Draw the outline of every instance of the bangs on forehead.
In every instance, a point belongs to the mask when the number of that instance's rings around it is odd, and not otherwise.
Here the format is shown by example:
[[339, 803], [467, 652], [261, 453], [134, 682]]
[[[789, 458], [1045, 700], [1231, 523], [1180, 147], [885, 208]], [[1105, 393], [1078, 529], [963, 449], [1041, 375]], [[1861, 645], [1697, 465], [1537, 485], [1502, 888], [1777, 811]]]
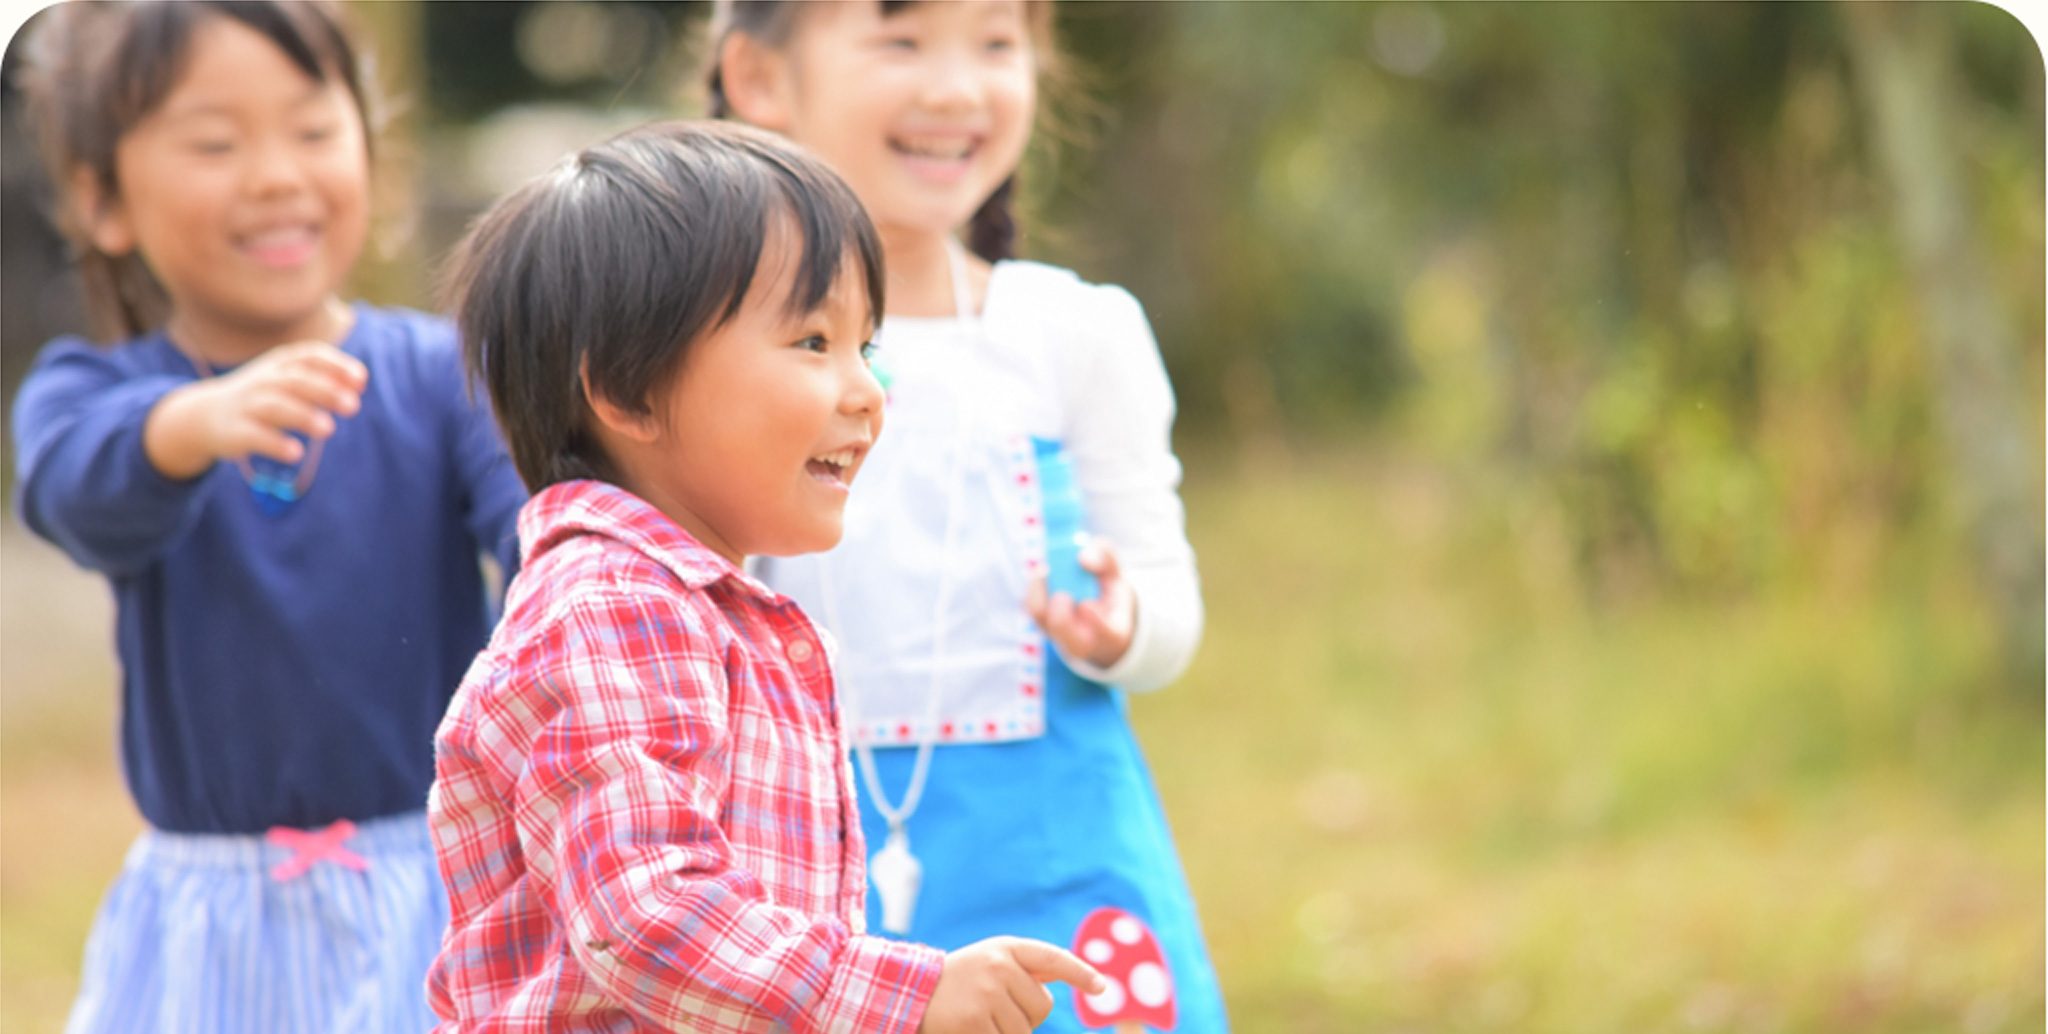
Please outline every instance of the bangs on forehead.
[[743, 153], [720, 155], [738, 166], [713, 189], [728, 196], [705, 213], [715, 252], [731, 257], [726, 269], [708, 285], [711, 295], [720, 300], [717, 326], [735, 318], [750, 291], [763, 253], [772, 246], [794, 252], [798, 261], [782, 308], [794, 316], [810, 312], [821, 306], [851, 262], [861, 277], [870, 309], [870, 323], [879, 321], [883, 308], [883, 262], [879, 243], [856, 197], [837, 180], [824, 178], [815, 163], [792, 163], [775, 150], [745, 148]]
[[351, 48], [333, 23], [321, 17], [322, 12], [297, 5], [229, 0], [203, 0], [189, 3], [162, 3], [140, 6], [110, 65], [115, 79], [109, 94], [117, 125], [113, 137], [149, 115], [170, 93], [189, 62], [192, 37], [217, 17], [231, 20], [255, 31], [281, 50], [293, 65], [315, 82], [324, 83], [336, 75], [353, 93], [357, 93]]
[[[773, 249], [796, 258], [794, 273], [782, 302], [783, 311], [795, 317], [817, 310], [845, 275], [859, 275], [869, 304], [869, 324], [879, 323], [882, 312], [882, 274], [880, 254], [870, 252], [862, 235], [853, 230], [858, 224], [839, 197], [803, 190], [793, 190], [784, 182], [779, 196], [766, 212], [761, 234], [765, 249]], [[725, 308], [724, 320], [735, 316], [749, 286], [743, 283]], [[781, 270], [777, 270], [772, 282], [779, 282]]]

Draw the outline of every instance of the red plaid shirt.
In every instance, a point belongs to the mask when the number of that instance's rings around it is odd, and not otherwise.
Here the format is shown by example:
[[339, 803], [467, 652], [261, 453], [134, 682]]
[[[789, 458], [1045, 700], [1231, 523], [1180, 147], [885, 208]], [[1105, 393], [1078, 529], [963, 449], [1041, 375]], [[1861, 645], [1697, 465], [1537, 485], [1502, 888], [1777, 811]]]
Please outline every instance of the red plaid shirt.
[[429, 994], [443, 1033], [480, 1031], [913, 1032], [941, 972], [942, 952], [864, 934], [864, 851], [833, 681], [822, 640], [799, 609], [704, 547], [653, 507], [613, 485], [580, 480], [550, 487], [529, 501], [518, 522], [526, 562], [509, 593], [504, 621], [467, 675], [437, 735], [437, 775], [428, 809], [439, 865], [452, 904], [452, 923], [429, 976]]

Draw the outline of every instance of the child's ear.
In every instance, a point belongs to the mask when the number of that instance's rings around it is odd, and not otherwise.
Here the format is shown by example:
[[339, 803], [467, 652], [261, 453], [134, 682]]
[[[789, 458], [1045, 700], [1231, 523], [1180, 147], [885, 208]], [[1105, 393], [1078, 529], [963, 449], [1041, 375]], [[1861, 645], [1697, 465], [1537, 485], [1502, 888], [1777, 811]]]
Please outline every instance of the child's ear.
[[790, 64], [783, 53], [760, 42], [744, 32], [735, 31], [727, 35], [719, 50], [720, 78], [727, 101], [735, 114], [748, 123], [776, 132], [786, 132], [789, 126], [791, 103]]
[[98, 176], [90, 167], [78, 166], [70, 177], [70, 194], [77, 223], [95, 248], [106, 255], [118, 257], [133, 251], [136, 246], [135, 234], [124, 205], [118, 196], [112, 196], [103, 190]]
[[585, 376], [579, 379], [586, 402], [597, 421], [607, 433], [641, 444], [652, 444], [660, 437], [660, 428], [653, 413], [634, 413], [591, 388], [588, 378]]

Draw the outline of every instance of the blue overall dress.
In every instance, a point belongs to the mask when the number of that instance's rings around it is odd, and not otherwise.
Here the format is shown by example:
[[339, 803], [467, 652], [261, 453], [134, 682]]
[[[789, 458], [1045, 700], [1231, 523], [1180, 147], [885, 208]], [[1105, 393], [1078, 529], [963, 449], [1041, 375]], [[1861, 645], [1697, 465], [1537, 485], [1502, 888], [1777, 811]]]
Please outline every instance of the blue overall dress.
[[[868, 912], [871, 931], [952, 950], [995, 935], [1023, 935], [1073, 949], [1082, 919], [1100, 907], [1120, 908], [1149, 926], [1166, 958], [1178, 1033], [1225, 1034], [1227, 1023], [1222, 998], [1160, 801], [1127, 719], [1124, 691], [1085, 679], [1063, 664], [1022, 606], [1026, 581], [1043, 569], [1045, 547], [1030, 436], [1057, 437], [1057, 428], [1023, 426], [1002, 401], [1016, 394], [971, 315], [955, 320], [890, 320], [877, 342], [890, 396], [884, 431], [854, 483], [842, 544], [826, 555], [761, 561], [759, 574], [831, 631], [849, 738], [870, 753], [876, 785], [857, 771], [863, 828], [871, 858], [890, 838], [889, 811], [902, 808], [924, 743], [929, 766], [904, 827], [923, 874], [908, 931], [886, 931], [883, 901], [871, 879]], [[1070, 988], [1055, 984], [1056, 1007], [1041, 1031], [1083, 1031]]]

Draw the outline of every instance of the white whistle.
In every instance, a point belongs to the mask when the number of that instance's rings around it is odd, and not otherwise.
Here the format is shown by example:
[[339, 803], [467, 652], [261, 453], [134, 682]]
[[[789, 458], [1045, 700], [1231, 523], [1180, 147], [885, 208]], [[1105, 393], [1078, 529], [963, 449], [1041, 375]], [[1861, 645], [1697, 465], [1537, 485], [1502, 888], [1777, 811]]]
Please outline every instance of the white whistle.
[[870, 860], [869, 876], [879, 895], [882, 907], [882, 928], [889, 933], [905, 934], [909, 932], [921, 881], [921, 865], [909, 850], [907, 834], [901, 826], [891, 827], [886, 843]]

